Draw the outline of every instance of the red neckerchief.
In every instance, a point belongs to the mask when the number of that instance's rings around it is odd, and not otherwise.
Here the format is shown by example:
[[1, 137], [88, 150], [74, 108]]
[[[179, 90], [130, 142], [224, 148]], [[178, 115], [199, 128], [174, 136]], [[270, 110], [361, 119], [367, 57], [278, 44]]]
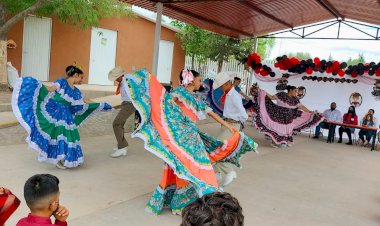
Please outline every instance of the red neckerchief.
[[232, 85], [228, 90], [225, 91], [223, 95], [222, 95], [220, 99], [221, 101], [222, 106], [224, 106], [226, 98], [226, 97], [229, 92], [233, 87]]
[[[122, 81], [120, 82], [119, 83], [116, 90], [115, 94], [118, 95], [120, 94], [120, 92]], [[121, 76], [124, 77], [124, 76], [125, 75]]]
[[[0, 225], [3, 225], [8, 218], [12, 215], [19, 206], [20, 204], [20, 200], [9, 191], [10, 190], [4, 189], [4, 194], [1, 194], [0, 197]], [[13, 198], [13, 201], [11, 201], [11, 198]]]

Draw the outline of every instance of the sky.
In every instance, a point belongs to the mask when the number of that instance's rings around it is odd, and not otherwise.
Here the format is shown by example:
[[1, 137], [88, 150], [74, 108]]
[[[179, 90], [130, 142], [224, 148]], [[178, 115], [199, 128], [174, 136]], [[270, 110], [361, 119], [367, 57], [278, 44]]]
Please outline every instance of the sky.
[[[380, 62], [380, 40], [361, 41], [355, 40], [332, 40], [302, 39], [277, 39], [270, 56], [273, 59], [284, 54], [291, 52], [306, 52], [310, 53], [312, 57], [318, 57], [321, 59], [328, 59], [330, 54], [334, 60], [342, 61], [346, 61], [350, 58], [358, 58], [358, 53], [363, 53], [366, 62]], [[365, 38], [369, 38], [369, 37], [345, 25], [341, 25], [341, 37]], [[338, 25], [336, 25], [320, 32], [314, 35], [313, 37], [336, 37]], [[376, 35], [376, 29], [372, 29], [361, 27], [364, 31], [373, 35]]]
[[[312, 58], [317, 57], [328, 60], [330, 53], [334, 60], [343, 61], [347, 61], [350, 57], [353, 59], [358, 58], [359, 53], [363, 53], [366, 62], [380, 62], [380, 40], [374, 41], [340, 40], [325, 40], [309, 39], [305, 40], [301, 39], [276, 39], [276, 43], [271, 52], [269, 58], [274, 60], [277, 56], [281, 56], [287, 53], [294, 52], [309, 52]], [[340, 37], [363, 38], [369, 38], [369, 37], [345, 25], [341, 25], [341, 30]], [[334, 25], [311, 36], [314, 37], [335, 37], [337, 33], [338, 25]], [[155, 18], [155, 13], [135, 6], [133, 6], [133, 9], [143, 14], [152, 18]], [[373, 29], [362, 26], [358, 26], [364, 31], [373, 35], [376, 35], [376, 29]], [[306, 33], [314, 31], [322, 26], [317, 26], [305, 30]], [[168, 17], [163, 17], [165, 23], [170, 23], [171, 19]]]

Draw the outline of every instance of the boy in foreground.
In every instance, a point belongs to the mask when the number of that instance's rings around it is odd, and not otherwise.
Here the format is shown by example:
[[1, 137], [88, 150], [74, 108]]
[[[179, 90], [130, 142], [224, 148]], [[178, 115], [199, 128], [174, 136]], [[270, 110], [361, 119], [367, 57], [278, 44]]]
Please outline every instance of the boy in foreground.
[[[68, 226], [66, 221], [69, 215], [69, 210], [59, 204], [59, 198], [60, 194], [59, 189], [59, 179], [53, 175], [47, 174], [37, 174], [28, 179], [25, 184], [24, 189], [24, 197], [27, 204], [31, 212], [28, 216], [20, 220], [17, 224], [17, 226], [47, 226], [51, 225]], [[53, 225], [51, 221], [51, 216], [55, 217], [55, 222]]]

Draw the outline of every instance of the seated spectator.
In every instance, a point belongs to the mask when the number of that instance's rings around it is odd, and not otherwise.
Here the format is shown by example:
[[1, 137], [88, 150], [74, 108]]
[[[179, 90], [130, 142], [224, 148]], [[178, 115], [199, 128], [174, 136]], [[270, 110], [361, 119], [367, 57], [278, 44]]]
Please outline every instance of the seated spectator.
[[20, 201], [16, 196], [12, 194], [10, 190], [6, 189], [7, 188], [0, 187], [0, 226], [3, 226], [8, 219], [15, 211], [19, 206], [20, 205]]
[[244, 225], [244, 217], [242, 213], [242, 209], [237, 199], [228, 193], [223, 193], [217, 192], [215, 193], [206, 195], [196, 200], [183, 209], [182, 214], [182, 222], [181, 226], [240, 226]]
[[[357, 125], [358, 123], [358, 118], [356, 114], [355, 108], [354, 106], [350, 106], [347, 113], [343, 115], [343, 123], [353, 125]], [[346, 132], [348, 136], [349, 140], [350, 141], [346, 144], [348, 145], [352, 145], [352, 140], [351, 135], [355, 130], [356, 129], [352, 128], [341, 126], [339, 129], [339, 139], [338, 143], [342, 143], [342, 138], [343, 132]]]
[[[54, 225], [67, 226], [67, 220], [69, 212], [64, 206], [59, 205], [59, 198], [60, 194], [59, 189], [59, 179], [53, 175], [47, 174], [37, 174], [28, 179], [25, 184], [24, 189], [24, 197], [27, 204], [30, 209], [31, 213], [26, 217], [20, 220], [17, 224], [17, 226], [23, 226]], [[56, 219], [53, 225], [50, 218], [52, 215]]]
[[[359, 133], [360, 143], [362, 145], [367, 146], [369, 143], [371, 139], [376, 132], [377, 131], [373, 131], [364, 129], [360, 129]], [[361, 123], [362, 126], [368, 127], [372, 127], [377, 128], [377, 127], [374, 122], [372, 114], [366, 114], [366, 118], [363, 119]]]
[[[337, 107], [337, 106], [335, 102], [332, 102], [330, 106], [330, 109], [328, 109], [323, 112], [323, 116], [325, 117], [325, 120], [335, 122], [341, 122], [342, 120], [341, 112], [335, 108]], [[318, 139], [320, 134], [320, 130], [321, 128], [326, 129], [330, 129], [330, 126], [334, 128], [328, 131], [334, 132], [335, 130], [336, 125], [328, 124], [326, 122], [322, 122], [317, 126], [316, 126], [314, 139]], [[334, 135], [330, 133], [328, 137], [332, 137]]]
[[377, 119], [374, 115], [375, 112], [374, 109], [369, 109], [365, 116], [363, 117], [363, 121], [369, 113], [370, 114], [373, 116], [374, 127], [377, 127], [378, 123]]
[[377, 135], [378, 144], [377, 145], [376, 150], [379, 151], [380, 151], [380, 131]]

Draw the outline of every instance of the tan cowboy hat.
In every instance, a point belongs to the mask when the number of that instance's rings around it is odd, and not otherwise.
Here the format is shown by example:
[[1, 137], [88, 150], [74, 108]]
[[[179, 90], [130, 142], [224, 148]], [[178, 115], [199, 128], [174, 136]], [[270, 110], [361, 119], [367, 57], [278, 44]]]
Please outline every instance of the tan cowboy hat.
[[235, 76], [235, 74], [231, 72], [221, 72], [217, 74], [215, 79], [213, 83], [213, 89], [216, 89], [220, 87], [226, 83], [233, 80]]
[[114, 81], [124, 74], [127, 73], [121, 68], [123, 67], [118, 66], [116, 67], [110, 71], [108, 75], [108, 79], [111, 81]]
[[10, 40], [8, 40], [7, 43], [7, 48], [12, 49], [16, 49], [17, 45], [15, 42], [16, 41]]

